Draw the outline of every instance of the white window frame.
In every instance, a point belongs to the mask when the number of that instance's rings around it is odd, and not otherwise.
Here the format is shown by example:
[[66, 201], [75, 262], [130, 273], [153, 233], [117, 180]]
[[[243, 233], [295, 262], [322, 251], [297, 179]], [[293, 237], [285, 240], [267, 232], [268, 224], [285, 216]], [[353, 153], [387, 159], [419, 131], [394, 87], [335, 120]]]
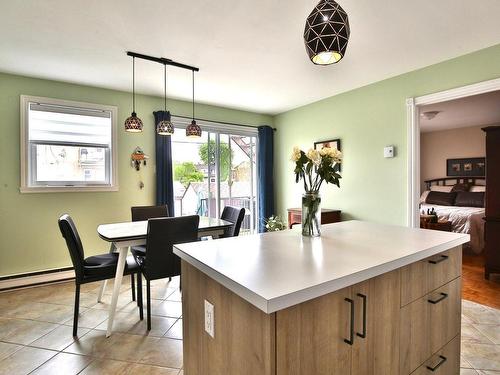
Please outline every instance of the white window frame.
[[[119, 191], [117, 170], [118, 162], [117, 139], [117, 127], [116, 125], [118, 110], [116, 106], [111, 106], [91, 103], [24, 95], [20, 95], [20, 193], [40, 193], [63, 192], [94, 192], [115, 191]], [[105, 111], [110, 112], [111, 116], [111, 149], [109, 161], [110, 165], [106, 169], [106, 173], [110, 173], [110, 184], [90, 184], [70, 186], [56, 185], [52, 184], [43, 186], [37, 185], [32, 185], [30, 179], [30, 163], [29, 124], [29, 104], [33, 102], [50, 105]]]

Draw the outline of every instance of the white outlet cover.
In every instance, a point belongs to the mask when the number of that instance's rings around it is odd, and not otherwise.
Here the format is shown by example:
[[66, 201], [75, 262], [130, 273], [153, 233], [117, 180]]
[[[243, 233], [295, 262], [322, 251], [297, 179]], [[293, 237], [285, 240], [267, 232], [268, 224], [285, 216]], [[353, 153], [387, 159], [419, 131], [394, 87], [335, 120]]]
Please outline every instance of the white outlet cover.
[[214, 326], [215, 322], [214, 311], [214, 307], [211, 303], [206, 300], [204, 300], [205, 321], [205, 330], [213, 339], [214, 337], [214, 333], [215, 331]]

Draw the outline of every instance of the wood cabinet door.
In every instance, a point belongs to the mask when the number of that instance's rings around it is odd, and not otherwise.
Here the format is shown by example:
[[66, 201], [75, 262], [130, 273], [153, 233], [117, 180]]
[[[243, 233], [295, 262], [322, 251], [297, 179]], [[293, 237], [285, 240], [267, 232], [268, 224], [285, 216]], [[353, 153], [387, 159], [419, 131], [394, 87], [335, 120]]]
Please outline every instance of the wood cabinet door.
[[460, 373], [460, 335], [457, 335], [456, 337], [440, 350], [437, 352], [427, 361], [410, 375], [427, 375], [431, 374], [436, 375], [455, 375]]
[[276, 317], [276, 365], [277, 375], [349, 375], [351, 370], [351, 360], [352, 346], [345, 340], [350, 340], [351, 326], [351, 316], [353, 304], [350, 287], [277, 312]]
[[400, 307], [400, 270], [395, 270], [353, 286], [352, 294], [355, 305], [355, 336], [352, 354], [352, 375], [399, 375], [399, 329]]

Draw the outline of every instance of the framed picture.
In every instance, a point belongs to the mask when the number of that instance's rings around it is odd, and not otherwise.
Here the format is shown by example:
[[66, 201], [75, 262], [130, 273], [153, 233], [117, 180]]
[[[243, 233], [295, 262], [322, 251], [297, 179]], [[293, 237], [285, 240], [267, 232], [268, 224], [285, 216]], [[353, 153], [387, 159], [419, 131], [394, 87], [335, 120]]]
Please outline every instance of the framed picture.
[[[334, 140], [330, 140], [314, 142], [314, 149], [316, 150], [320, 150], [325, 147], [335, 148], [339, 151], [341, 151], [341, 140], [339, 139], [332, 139]], [[335, 167], [336, 171], [341, 172], [341, 164], [337, 164]]]
[[447, 159], [447, 176], [458, 176], [469, 177], [467, 176], [476, 177], [485, 177], [485, 160], [484, 156], [479, 158], [471, 158], [451, 159]]

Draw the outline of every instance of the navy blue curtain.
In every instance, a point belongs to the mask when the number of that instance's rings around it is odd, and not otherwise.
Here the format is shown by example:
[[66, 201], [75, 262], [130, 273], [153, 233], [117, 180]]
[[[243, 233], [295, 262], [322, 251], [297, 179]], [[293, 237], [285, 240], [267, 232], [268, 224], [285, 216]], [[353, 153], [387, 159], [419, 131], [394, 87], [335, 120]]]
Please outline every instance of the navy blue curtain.
[[[174, 216], [174, 202], [173, 179], [172, 156], [172, 151], [171, 136], [166, 136], [158, 135], [155, 130], [156, 155], [156, 205], [167, 205], [171, 216]], [[161, 121], [166, 120], [170, 120], [170, 112], [166, 111], [155, 111], [153, 113], [155, 120], [155, 129], [157, 124]]]
[[258, 155], [258, 191], [259, 209], [258, 226], [259, 232], [265, 232], [265, 219], [275, 214], [274, 209], [274, 189], [273, 166], [273, 159], [274, 149], [273, 145], [274, 129], [269, 126], [260, 126], [258, 129], [259, 154]]

